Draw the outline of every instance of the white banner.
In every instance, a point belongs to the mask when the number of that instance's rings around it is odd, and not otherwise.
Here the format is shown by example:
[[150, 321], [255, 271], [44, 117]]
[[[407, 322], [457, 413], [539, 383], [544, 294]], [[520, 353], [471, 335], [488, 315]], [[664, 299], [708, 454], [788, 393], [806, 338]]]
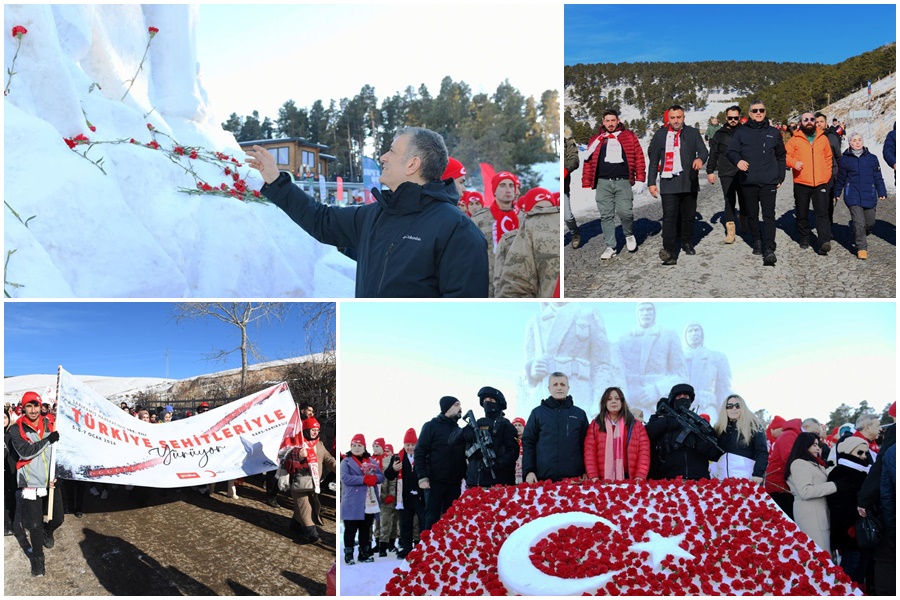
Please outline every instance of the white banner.
[[57, 477], [71, 479], [164, 488], [210, 484], [276, 469], [277, 454], [290, 419], [296, 408], [286, 383], [281, 383], [202, 414], [167, 423], [155, 424], [141, 421], [105, 398], [59, 367], [57, 429], [61, 437], [57, 443]]

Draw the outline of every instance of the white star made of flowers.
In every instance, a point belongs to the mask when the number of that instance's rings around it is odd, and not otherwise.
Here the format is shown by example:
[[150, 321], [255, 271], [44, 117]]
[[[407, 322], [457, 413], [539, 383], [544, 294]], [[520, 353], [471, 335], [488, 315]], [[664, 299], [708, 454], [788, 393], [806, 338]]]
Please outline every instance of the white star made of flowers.
[[686, 534], [682, 534], [670, 537], [664, 537], [653, 531], [647, 533], [649, 540], [633, 544], [630, 549], [638, 553], [646, 550], [650, 555], [650, 561], [653, 565], [655, 569], [659, 570], [660, 564], [667, 556], [671, 555], [677, 557], [682, 557], [688, 559], [694, 559], [693, 555], [682, 548], [678, 545], [685, 539]]

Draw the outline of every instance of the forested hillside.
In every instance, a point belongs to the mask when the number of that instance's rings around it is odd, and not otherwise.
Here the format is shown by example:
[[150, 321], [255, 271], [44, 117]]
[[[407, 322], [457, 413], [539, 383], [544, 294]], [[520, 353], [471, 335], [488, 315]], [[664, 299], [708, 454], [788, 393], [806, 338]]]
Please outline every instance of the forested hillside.
[[705, 110], [714, 95], [717, 101], [727, 100], [740, 104], [745, 111], [750, 99], [759, 98], [767, 104], [770, 118], [781, 122], [804, 110], [814, 110], [856, 91], [869, 80], [875, 81], [894, 72], [896, 67], [896, 45], [892, 43], [834, 65], [811, 63], [744, 61], [709, 61], [685, 63], [657, 62], [579, 64], [565, 67], [565, 123], [573, 129], [576, 139], [586, 139], [607, 108], [619, 109], [631, 129], [642, 135], [653, 125], [659, 123], [666, 108], [675, 102], [691, 111]]

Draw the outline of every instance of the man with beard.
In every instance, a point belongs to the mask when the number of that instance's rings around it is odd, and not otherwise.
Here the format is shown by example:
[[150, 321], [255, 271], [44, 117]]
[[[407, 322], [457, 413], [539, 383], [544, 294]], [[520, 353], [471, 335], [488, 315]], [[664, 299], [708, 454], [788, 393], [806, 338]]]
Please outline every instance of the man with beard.
[[633, 252], [638, 248], [633, 232], [633, 196], [643, 191], [645, 177], [644, 172], [645, 164], [643, 152], [635, 134], [625, 128], [619, 120], [619, 113], [612, 109], [604, 111], [601, 131], [589, 141], [588, 156], [585, 160], [582, 175], [582, 187], [596, 189], [595, 198], [600, 215], [602, 228], [607, 247], [600, 259], [611, 259], [616, 255], [615, 216], [619, 215], [628, 251]]
[[272, 153], [257, 145], [248, 151], [247, 165], [259, 171], [265, 183], [260, 192], [320, 243], [356, 249], [357, 259], [355, 297], [487, 297], [489, 283], [486, 249], [475, 226], [456, 206], [459, 198], [455, 181], [440, 179], [448, 162], [448, 153], [443, 138], [435, 132], [420, 127], [407, 127], [398, 131], [389, 150], [381, 156], [382, 172], [379, 180], [388, 190], [372, 189], [377, 202], [359, 207], [336, 207], [318, 203], [292, 183], [288, 175], [279, 172]]
[[459, 429], [457, 423], [461, 414], [461, 403], [456, 397], [444, 396], [439, 401], [441, 413], [423, 425], [415, 450], [414, 458], [419, 486], [425, 493], [425, 523], [421, 530], [429, 530], [432, 526], [461, 494], [461, 483], [466, 471], [465, 447], [461, 438], [452, 444], [450, 439], [452, 434]]
[[[648, 151], [649, 172], [647, 178], [648, 190], [654, 198], [661, 197], [663, 212], [662, 234], [663, 246], [659, 256], [664, 265], [677, 265], [677, 251], [676, 240], [680, 239], [682, 249], [687, 256], [696, 254], [693, 245], [692, 236], [699, 189], [698, 173], [709, 154], [698, 129], [684, 125], [684, 109], [677, 104], [668, 109], [668, 125], [657, 131], [652, 138]], [[660, 186], [656, 186], [657, 174], [660, 178]]]
[[[656, 413], [650, 417], [646, 429], [652, 445], [650, 479], [673, 479], [680, 476], [686, 479], [706, 479], [710, 478], [709, 463], [716, 461], [725, 453], [717, 447], [715, 431], [709, 423], [694, 413], [688, 414], [694, 399], [694, 388], [688, 384], [683, 383], [674, 385], [667, 398], [660, 399]], [[680, 414], [684, 421], [695, 423], [695, 429], [687, 429], [673, 414]]]
[[[751, 101], [749, 112], [751, 117], [746, 124], [735, 131], [726, 156], [738, 169], [739, 183], [743, 189], [748, 209], [749, 228], [753, 239], [753, 255], [764, 255], [764, 266], [774, 266], [776, 262], [775, 225], [775, 208], [777, 191], [785, 177], [786, 153], [780, 132], [769, 124], [766, 114], [766, 108], [760, 100]], [[759, 220], [760, 206], [763, 214], [764, 228], [761, 240]]]
[[[834, 197], [833, 193], [834, 181], [838, 171], [838, 165], [841, 154], [841, 137], [833, 128], [827, 125], [827, 117], [821, 112], [815, 112], [817, 130], [821, 131], [828, 139], [831, 149], [833, 158], [832, 165], [832, 176], [827, 185], [828, 195], [830, 199]], [[833, 214], [835, 202], [831, 201], [828, 205], [829, 211], [829, 222], [833, 225]]]
[[497, 264], [496, 256], [499, 243], [504, 234], [519, 228], [519, 214], [515, 202], [519, 196], [520, 182], [514, 174], [508, 171], [502, 171], [493, 176], [491, 184], [495, 202], [487, 209], [473, 215], [472, 220], [478, 227], [487, 241], [487, 252], [489, 267], [489, 297], [495, 297], [496, 291], [493, 284], [495, 269], [502, 269], [502, 263]]
[[54, 532], [64, 521], [61, 493], [54, 493], [51, 519], [43, 524], [43, 515], [47, 514], [50, 492], [57, 482], [49, 472], [51, 445], [59, 440], [59, 433], [54, 431], [49, 418], [41, 415], [41, 397], [34, 391], [24, 393], [21, 402], [23, 414], [10, 429], [8, 435], [10, 445], [17, 455], [16, 476], [19, 495], [15, 513], [29, 535], [31, 546], [31, 557], [32, 576], [40, 577], [45, 575], [44, 548], [54, 548]]
[[718, 129], [710, 140], [709, 158], [707, 162], [707, 179], [710, 184], [714, 184], [716, 180], [716, 170], [718, 170], [725, 201], [723, 219], [726, 229], [725, 244], [733, 244], [736, 238], [735, 215], [735, 197], [740, 209], [741, 228], [744, 233], [747, 226], [745, 201], [742, 188], [738, 183], [736, 167], [727, 158], [726, 153], [734, 132], [740, 125], [741, 110], [739, 106], [735, 105], [726, 109], [726, 125]]
[[801, 116], [800, 125], [786, 145], [786, 163], [792, 170], [798, 236], [801, 249], [809, 249], [809, 233], [808, 213], [811, 200], [815, 216], [819, 248], [818, 253], [825, 256], [831, 249], [831, 230], [828, 206], [831, 202], [827, 186], [833, 175], [833, 155], [827, 136], [816, 127], [816, 119], [812, 112], [806, 111]]
[[549, 388], [550, 396], [531, 412], [526, 425], [522, 440], [523, 446], [523, 471], [527, 483], [534, 483], [540, 480], [550, 480], [556, 482], [568, 478], [585, 476], [583, 445], [589, 424], [586, 414], [582, 409], [574, 405], [572, 398], [568, 393], [569, 389], [568, 378], [563, 372], [552, 372], [549, 378]]
[[495, 459], [492, 465], [486, 464], [482, 453], [475, 444], [476, 440], [476, 432], [471, 423], [451, 434], [450, 444], [460, 443], [460, 437], [467, 448], [466, 453], [468, 461], [466, 476], [467, 487], [490, 487], [497, 484], [508, 485], [515, 485], [515, 470], [519, 447], [516, 429], [502, 414], [507, 407], [506, 399], [500, 390], [486, 385], [478, 391], [479, 401], [485, 412], [485, 417], [477, 420], [475, 426], [486, 433], [487, 447], [493, 451]]

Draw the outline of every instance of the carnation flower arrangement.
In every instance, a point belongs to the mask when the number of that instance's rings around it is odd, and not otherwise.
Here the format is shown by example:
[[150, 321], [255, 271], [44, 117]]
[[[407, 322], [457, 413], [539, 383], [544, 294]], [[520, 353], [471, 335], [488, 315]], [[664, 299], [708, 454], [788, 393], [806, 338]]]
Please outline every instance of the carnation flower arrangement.
[[618, 483], [567, 481], [468, 490], [430, 530], [422, 533], [422, 541], [408, 556], [408, 568], [397, 568], [383, 595], [847, 595], [860, 594], [840, 568], [790, 521], [758, 485], [740, 479], [688, 481], [677, 480]]

